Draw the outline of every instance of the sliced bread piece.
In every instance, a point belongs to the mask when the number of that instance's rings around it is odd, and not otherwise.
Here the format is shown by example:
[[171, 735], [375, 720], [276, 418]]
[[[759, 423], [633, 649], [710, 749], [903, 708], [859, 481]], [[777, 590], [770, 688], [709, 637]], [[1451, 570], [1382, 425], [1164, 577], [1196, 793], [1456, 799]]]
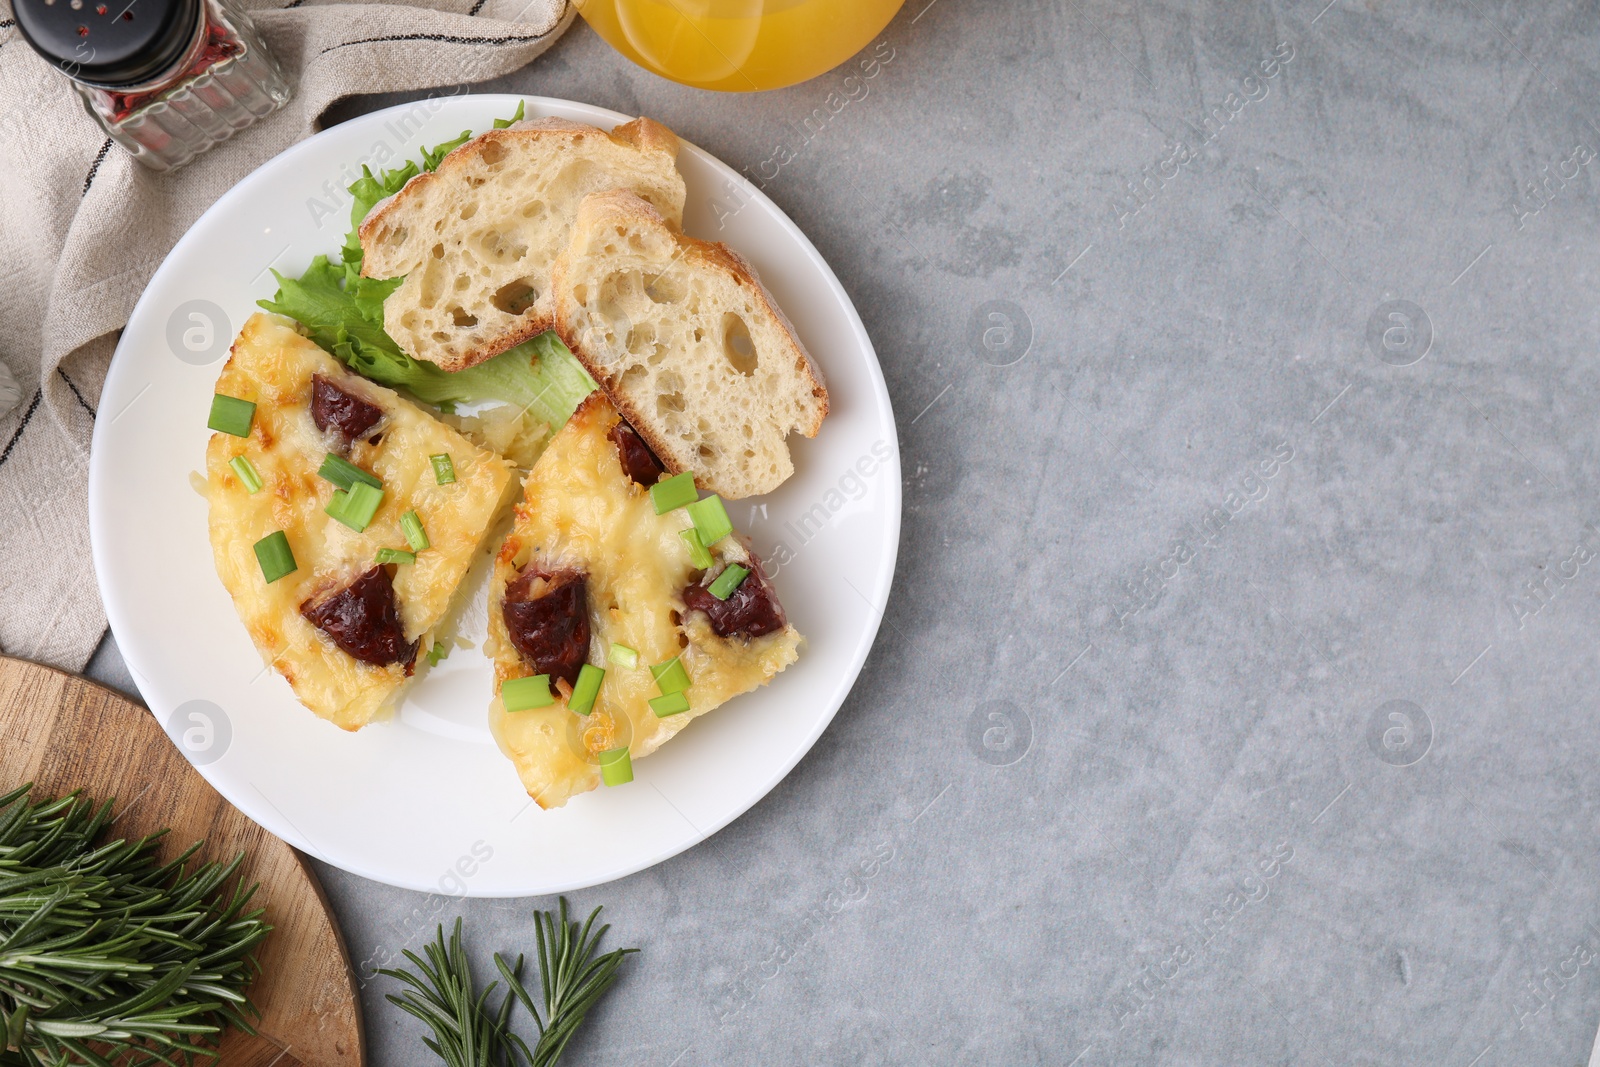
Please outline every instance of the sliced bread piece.
[[[586, 399], [554, 437], [526, 480], [512, 530], [496, 557], [489, 597], [488, 653], [496, 669], [489, 725], [501, 749], [513, 761], [524, 786], [541, 808], [553, 808], [601, 783], [600, 753], [626, 747], [632, 759], [644, 758], [701, 715], [764, 684], [797, 660], [801, 637], [787, 619], [761, 563], [733, 532], [717, 539], [698, 564], [681, 532], [695, 528], [684, 507], [657, 515], [649, 488], [637, 481], [623, 443], [629, 431], [602, 393]], [[587, 701], [574, 699], [586, 666], [604, 670]], [[709, 590], [734, 564], [747, 573], [729, 592]], [[677, 685], [661, 673], [674, 662], [681, 668]], [[675, 707], [662, 699], [670, 692], [683, 696]], [[511, 683], [524, 688], [520, 694], [505, 691]]]
[[386, 332], [409, 354], [452, 371], [468, 368], [552, 327], [549, 272], [552, 262], [566, 248], [574, 214], [586, 194], [623, 187], [646, 199], [675, 226], [680, 225], [686, 190], [675, 164], [679, 141], [669, 129], [646, 118], [636, 119], [610, 132], [560, 119], [544, 118], [485, 133], [450, 152], [436, 171], [420, 175], [370, 213], [360, 226], [364, 277], [406, 279], [384, 303]]
[[791, 431], [814, 437], [830, 407], [821, 372], [749, 263], [726, 246], [685, 237], [648, 202], [624, 190], [591, 194], [579, 207], [569, 246], [551, 270], [556, 327], [565, 342], [666, 466], [675, 472], [692, 471], [700, 487], [734, 499], [771, 492], [794, 472], [786, 440]]
[[[205, 494], [209, 503], [209, 531], [216, 569], [257, 649], [311, 711], [346, 730], [356, 730], [392, 708], [415, 673], [416, 661], [447, 617], [486, 536], [517, 488], [511, 463], [479, 447], [421, 407], [351, 372], [280, 317], [257, 313], [246, 321], [217, 380], [217, 393], [253, 404], [247, 436], [216, 432], [207, 446]], [[382, 484], [378, 508], [360, 530], [329, 515], [338, 488], [329, 478], [330, 465]], [[428, 543], [409, 563], [379, 564], [380, 550], [412, 548], [406, 515], [414, 515]], [[278, 539], [288, 568], [268, 572], [262, 544]], [[441, 486], [432, 458], [449, 455], [454, 480]]]

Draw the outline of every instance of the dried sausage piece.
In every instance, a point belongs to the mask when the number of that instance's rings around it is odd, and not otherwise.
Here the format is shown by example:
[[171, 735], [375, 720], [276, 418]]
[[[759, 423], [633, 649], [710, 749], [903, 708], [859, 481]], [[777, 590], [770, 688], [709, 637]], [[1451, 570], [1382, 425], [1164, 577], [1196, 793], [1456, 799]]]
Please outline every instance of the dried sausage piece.
[[625, 420], [620, 420], [609, 430], [608, 437], [617, 446], [622, 469], [627, 476], [638, 485], [645, 487], [653, 486], [665, 473], [665, 467], [636, 430]]
[[587, 659], [590, 642], [590, 624], [587, 599], [587, 575], [573, 570], [550, 572], [532, 563], [507, 586], [502, 613], [512, 643], [536, 673], [549, 675], [552, 682], [560, 678], [575, 686], [580, 671]]
[[314, 374], [312, 382], [311, 412], [313, 420], [318, 429], [325, 432], [331, 428], [337, 432], [346, 446], [363, 437], [380, 421], [384, 413], [382, 409], [345, 391], [325, 376]]
[[343, 589], [317, 603], [308, 600], [300, 606], [301, 615], [326, 634], [336, 646], [357, 660], [379, 666], [402, 662], [411, 674], [420, 641], [406, 642], [390, 573], [384, 566], [374, 566]]
[[748, 563], [750, 573], [726, 600], [718, 600], [705, 585], [692, 584], [682, 592], [687, 609], [705, 612], [714, 632], [725, 639], [736, 635], [753, 638], [783, 629], [786, 625], [786, 618], [772, 585], [763, 573], [759, 560], [752, 555]]

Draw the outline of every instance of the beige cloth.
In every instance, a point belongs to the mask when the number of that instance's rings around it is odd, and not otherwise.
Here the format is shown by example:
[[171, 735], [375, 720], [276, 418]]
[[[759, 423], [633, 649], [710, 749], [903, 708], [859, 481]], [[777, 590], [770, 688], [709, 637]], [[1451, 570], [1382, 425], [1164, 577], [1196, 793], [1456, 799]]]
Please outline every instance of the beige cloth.
[[466, 85], [514, 71], [548, 48], [574, 18], [565, 0], [432, 0], [422, 3], [332, 3], [316, 0], [245, 0], [258, 28], [295, 89], [286, 107], [171, 175], [148, 172], [112, 143], [86, 113], [68, 81], [37, 56], [17, 32], [6, 0], [0, 0], [0, 345], [0, 358], [20, 384], [20, 402], [8, 412], [0, 402], [0, 650], [77, 671], [88, 661], [106, 626], [91, 562], [87, 518], [88, 453], [98, 401], [116, 338], [152, 273], [191, 223], [226, 190], [265, 161], [312, 132], [329, 103], [352, 94]]

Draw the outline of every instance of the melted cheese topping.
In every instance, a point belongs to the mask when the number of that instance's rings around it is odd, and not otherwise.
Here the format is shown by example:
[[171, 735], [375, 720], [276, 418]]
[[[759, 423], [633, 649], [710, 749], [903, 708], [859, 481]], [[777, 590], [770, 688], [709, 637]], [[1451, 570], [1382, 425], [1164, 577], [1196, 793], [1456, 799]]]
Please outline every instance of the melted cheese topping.
[[[697, 575], [679, 531], [693, 525], [683, 509], [656, 516], [648, 491], [626, 477], [608, 433], [619, 416], [599, 392], [592, 395], [556, 435], [527, 478], [514, 529], [497, 556], [489, 603], [489, 653], [495, 664], [495, 696], [490, 713], [491, 728], [502, 750], [512, 759], [527, 791], [542, 808], [556, 807], [601, 782], [594, 753], [627, 744], [634, 759], [649, 754], [693, 720], [733, 697], [761, 686], [796, 659], [801, 636], [791, 627], [754, 639], [717, 637], [703, 614], [687, 612], [680, 593]], [[591, 636], [589, 663], [608, 668], [593, 709], [585, 719], [568, 712], [565, 694], [547, 707], [508, 714], [498, 694], [504, 681], [533, 673], [510, 642], [502, 614], [505, 588], [523, 565], [536, 557], [547, 569], [573, 568], [587, 573]], [[690, 679], [690, 711], [658, 719], [647, 700], [660, 694], [648, 667], [680, 656]], [[606, 655], [613, 642], [637, 650], [640, 665], [634, 670], [606, 664]], [[732, 535], [711, 550], [718, 561], [746, 562], [750, 556]]]
[[[283, 318], [257, 313], [245, 324], [217, 383], [215, 391], [257, 403], [249, 438], [214, 433], [207, 450], [209, 529], [217, 571], [254, 643], [310, 710], [347, 730], [357, 730], [389, 707], [409, 679], [405, 665], [373, 666], [350, 657], [300, 614], [301, 603], [341, 587], [371, 567], [379, 547], [408, 548], [399, 520], [406, 511], [416, 510], [432, 545], [411, 564], [396, 567], [393, 587], [407, 640], [428, 635], [441, 621], [514, 482], [510, 463], [482, 449], [394, 392], [352, 374]], [[316, 373], [333, 380], [341, 389], [383, 409], [379, 443], [355, 442], [346, 458], [381, 479], [385, 496], [367, 530], [357, 533], [323, 513], [336, 487], [316, 474], [327, 452], [338, 451], [339, 440], [316, 429], [310, 410], [311, 381]], [[285, 532], [299, 569], [273, 583], [265, 582], [252, 546], [277, 529]], [[247, 494], [228, 462], [245, 455], [263, 480], [262, 490]], [[458, 479], [451, 485], [437, 486], [430, 455], [449, 453]]]

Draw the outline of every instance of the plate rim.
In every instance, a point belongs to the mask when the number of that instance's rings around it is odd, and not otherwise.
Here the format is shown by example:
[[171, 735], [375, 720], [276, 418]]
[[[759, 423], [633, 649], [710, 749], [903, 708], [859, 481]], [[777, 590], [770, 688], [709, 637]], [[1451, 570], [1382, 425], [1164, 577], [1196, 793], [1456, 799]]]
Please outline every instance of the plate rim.
[[[903, 520], [903, 485], [898, 427], [880, 360], [853, 300], [826, 259], [787, 213], [751, 181], [715, 155], [679, 135], [680, 153], [687, 150], [722, 176], [740, 183], [740, 193], [766, 206], [795, 249], [802, 251], [844, 313], [845, 325], [865, 352], [870, 398], [893, 433], [892, 457], [884, 463], [881, 493], [889, 511], [885, 556], [871, 589], [862, 591], [872, 614], [850, 656], [847, 668], [836, 677], [826, 711], [765, 782], [731, 805], [726, 814], [677, 843], [647, 853], [600, 874], [559, 881], [537, 887], [477, 888], [471, 882], [460, 896], [493, 899], [552, 894], [603, 885], [649, 869], [710, 839], [767, 797], [813, 749], [852, 692], [881, 632], [897, 567]], [[138, 358], [123, 351], [135, 347], [127, 327], [147, 315], [151, 295], [192, 251], [203, 222], [246, 198], [267, 169], [282, 166], [285, 159], [310, 152], [313, 144], [354, 135], [351, 124], [410, 111], [437, 94], [392, 105], [314, 133], [267, 159], [235, 183], [192, 222], [151, 275], [129, 315], [108, 367], [101, 396], [114, 397], [126, 391], [123, 381]], [[111, 525], [103, 460], [114, 421], [96, 421], [91, 441], [87, 491], [91, 555], [96, 583], [110, 628], [132, 676], [143, 680], [147, 676], [129, 656], [121, 635], [138, 625], [134, 608], [119, 599], [104, 555]], [[190, 760], [190, 764], [231, 806], [295, 848], [344, 871], [383, 884], [420, 892], [434, 892], [437, 887], [327, 855], [291, 826], [281, 827], [278, 819], [262, 818], [261, 805], [241, 804], [231, 777]], [[540, 114], [564, 117], [574, 111], [588, 116], [583, 120], [609, 129], [634, 117], [600, 106], [562, 98], [512, 93], [444, 94], [445, 107], [464, 103], [513, 106], [520, 102]], [[160, 715], [140, 690], [141, 702], [163, 728]]]

